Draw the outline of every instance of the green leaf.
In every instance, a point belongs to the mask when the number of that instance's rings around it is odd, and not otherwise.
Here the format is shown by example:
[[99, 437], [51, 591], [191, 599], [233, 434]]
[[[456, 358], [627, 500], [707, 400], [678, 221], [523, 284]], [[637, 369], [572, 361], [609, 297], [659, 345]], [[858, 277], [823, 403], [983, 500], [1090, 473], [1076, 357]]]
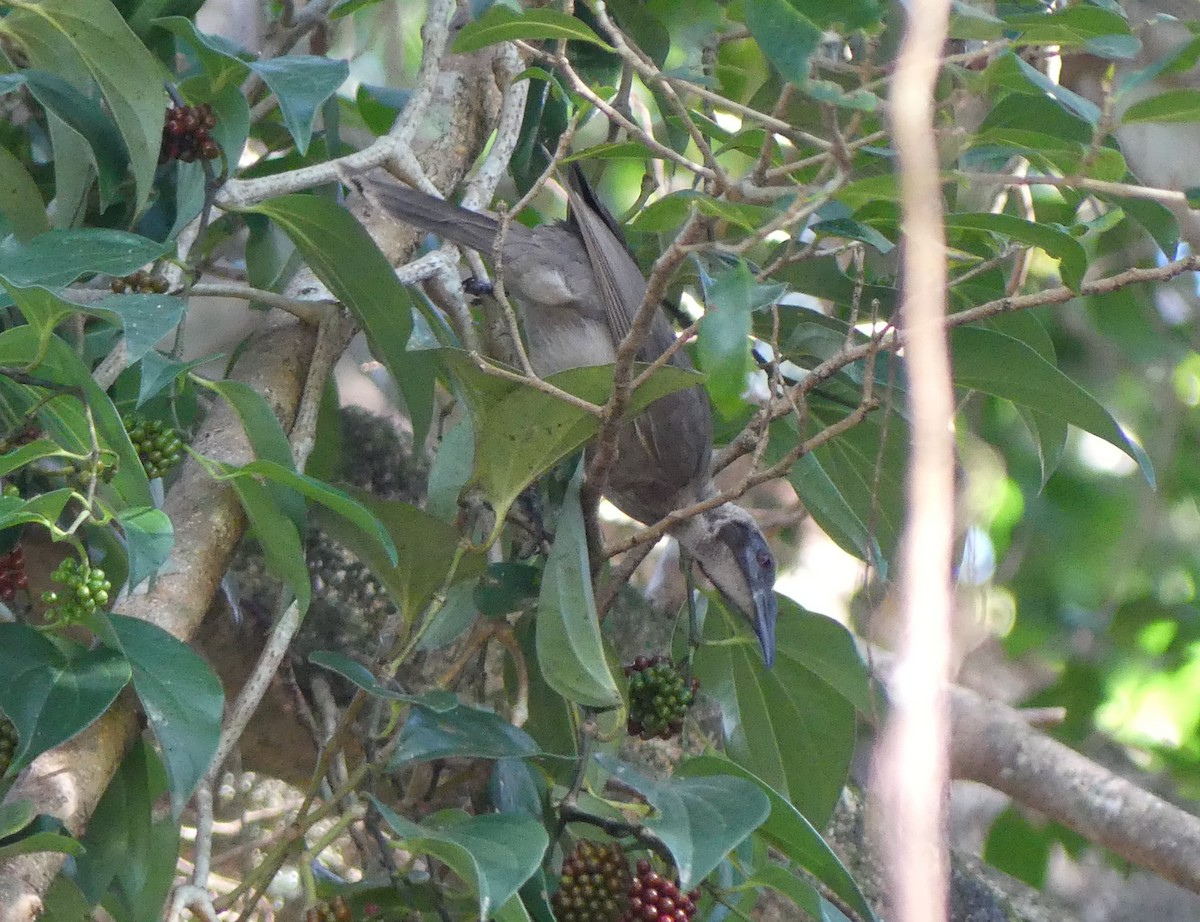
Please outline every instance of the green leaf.
[[609, 754], [598, 754], [595, 760], [622, 782], [640, 792], [657, 813], [645, 819], [644, 825], [668, 847], [674, 859], [682, 891], [694, 887], [719, 865], [722, 860], [754, 831], [769, 816], [771, 808], [767, 796], [752, 782], [729, 775], [687, 777], [679, 775], [660, 781], [650, 779]]
[[241, 467], [235, 476], [261, 476], [272, 482], [280, 484], [320, 504], [335, 513], [379, 543], [386, 554], [391, 567], [398, 566], [397, 550], [391, 536], [379, 520], [368, 508], [345, 492], [319, 480], [269, 460], [257, 460]]
[[[443, 586], [450, 568], [460, 556], [460, 537], [454, 527], [407, 503], [397, 500], [381, 500], [363, 491], [349, 490], [350, 495], [373, 514], [387, 532], [395, 551], [394, 559], [379, 541], [341, 516], [317, 511], [316, 518], [327, 535], [344, 546], [363, 562], [381, 582], [408, 625]], [[479, 575], [485, 564], [484, 556], [476, 552], [462, 554], [455, 573], [455, 580], [465, 580]]]
[[[438, 356], [459, 384], [460, 393], [474, 417], [475, 445], [475, 483], [481, 487], [498, 519], [502, 519], [513, 501], [527, 485], [594, 437], [599, 428], [599, 418], [556, 397], [520, 383], [503, 380], [486, 375], [465, 352], [441, 349]], [[588, 366], [564, 371], [549, 377], [546, 381], [577, 397], [594, 404], [604, 404], [611, 391], [613, 370], [611, 366]], [[698, 383], [696, 373], [665, 365], [631, 395], [628, 418], [633, 418], [655, 399]]]
[[406, 290], [398, 281], [391, 266], [359, 222], [339, 204], [312, 196], [292, 195], [267, 201], [250, 210], [267, 215], [285, 231], [316, 275], [353, 314], [366, 333], [373, 352], [387, 368], [403, 394], [414, 429], [414, 444], [422, 445], [431, 422], [434, 378], [431, 363], [406, 349], [413, 328], [412, 303]]
[[1006, 17], [1005, 21], [1009, 29], [1020, 30], [1022, 34], [1019, 43], [1026, 45], [1042, 45], [1047, 44], [1071, 46], [1085, 45], [1096, 39], [1112, 36], [1132, 37], [1129, 24], [1122, 16], [1090, 5], [1077, 5], [1048, 14], [1036, 13]]
[[699, 324], [697, 355], [699, 367], [706, 373], [706, 387], [714, 405], [724, 416], [731, 417], [738, 413], [745, 403], [741, 396], [747, 387], [747, 375], [754, 367], [750, 350], [751, 314], [756, 305], [757, 281], [743, 260], [734, 268], [723, 272], [705, 284], [705, 313]]
[[126, 365], [132, 365], [139, 361], [161, 340], [175, 329], [183, 318], [186, 308], [186, 302], [180, 298], [165, 294], [122, 294], [104, 298], [99, 303], [88, 308], [88, 312], [94, 315], [109, 314], [119, 321], [124, 331], [126, 347]]
[[998, 234], [1016, 241], [1041, 248], [1050, 256], [1060, 261], [1060, 270], [1064, 283], [1073, 290], [1078, 291], [1087, 268], [1087, 256], [1082, 244], [1067, 232], [1053, 226], [1025, 220], [1011, 215], [991, 213], [954, 213], [946, 215], [946, 226], [948, 230], [961, 229], [982, 230]]
[[586, 534], [580, 495], [584, 466], [581, 460], [565, 493], [556, 527], [555, 538], [543, 575], [535, 626], [538, 663], [546, 683], [566, 699], [587, 706], [601, 708], [613, 707], [621, 703], [621, 697], [605, 656], [593, 594]]
[[462, 490], [471, 478], [474, 465], [474, 433], [470, 415], [464, 415], [460, 422], [444, 435], [431, 465], [428, 480], [426, 510], [437, 518], [448, 523], [453, 522], [458, 514], [458, 498]]
[[221, 37], [200, 32], [192, 20], [183, 16], [170, 16], [153, 19], [154, 25], [170, 32], [187, 44], [195, 53], [200, 62], [213, 93], [220, 93], [229, 88], [238, 88], [249, 72], [249, 63], [241, 58]]
[[61, 448], [52, 440], [40, 438], [14, 449], [0, 456], [0, 477], [4, 477], [37, 460], [61, 454]]
[[[850, 922], [846, 915], [836, 906], [823, 897], [816, 887], [784, 867], [768, 864], [761, 867], [740, 886], [753, 892], [761, 892], [762, 888], [768, 887], [777, 891], [790, 900], [809, 917], [820, 922]], [[871, 915], [864, 915], [863, 919], [872, 919]]]
[[32, 800], [25, 798], [10, 802], [0, 803], [0, 840], [6, 839], [14, 835], [29, 825], [35, 817], [35, 810]]
[[394, 830], [408, 850], [414, 853], [428, 853], [442, 860], [477, 893], [480, 920], [487, 919], [514, 896], [522, 884], [533, 876], [541, 865], [549, 840], [540, 820], [517, 814], [492, 814], [470, 817], [456, 816], [436, 826], [415, 824], [400, 816], [374, 798], [373, 803], [387, 824]]
[[838, 546], [862, 560], [870, 563], [881, 571], [881, 576], [886, 576], [887, 562], [874, 535], [840, 491], [823, 467], [818, 455], [810, 453], [800, 458], [789, 470], [788, 477], [804, 506], [817, 524]]
[[[283, 513], [267, 488], [252, 478], [233, 477], [231, 481], [247, 514], [251, 528], [263, 551], [265, 561], [270, 572], [289, 586], [297, 599], [302, 613], [306, 612], [311, 602], [312, 583], [297, 527], [293, 520]], [[235, 474], [237, 469], [223, 464], [225, 474]]]
[[1127, 108], [1120, 119], [1123, 124], [1152, 123], [1176, 123], [1200, 121], [1200, 91], [1192, 89], [1172, 89], [1134, 103]]
[[850, 874], [816, 828], [781, 794], [745, 768], [720, 755], [704, 755], [689, 759], [677, 768], [677, 775], [683, 777], [732, 776], [755, 784], [770, 802], [770, 814], [758, 829], [757, 834], [788, 858], [798, 863], [850, 906], [865, 920], [876, 919], [868, 903]]
[[527, 733], [509, 723], [492, 711], [461, 704], [450, 711], [426, 708], [417, 703], [400, 732], [397, 747], [388, 763], [388, 770], [392, 772], [408, 762], [460, 757], [491, 759], [522, 758], [541, 754], [539, 747]]
[[69, 487], [38, 495], [28, 500], [8, 497], [0, 498], [0, 529], [9, 528], [23, 524], [36, 523], [48, 527], [56, 522], [73, 494]]
[[[119, 463], [111, 485], [104, 485], [105, 492], [113, 491], [123, 504], [133, 506], [151, 506], [152, 502], [148, 481], [143, 467], [123, 425], [120, 415], [108, 396], [92, 379], [89, 371], [72, 349], [56, 337], [51, 337], [43, 360], [35, 372], [49, 382], [68, 385], [80, 390], [92, 413], [101, 444], [117, 454]], [[78, 451], [85, 451], [89, 445], [87, 421], [76, 402], [61, 398], [45, 405], [39, 414], [39, 419], [52, 437], [64, 446], [71, 445]], [[39, 352], [37, 333], [31, 326], [22, 326], [0, 333], [0, 365], [19, 367]], [[42, 389], [13, 383], [0, 376], [0, 384], [10, 384], [10, 392], [22, 394], [31, 406], [43, 393]]]
[[35, 69], [24, 71], [23, 75], [32, 94], [50, 116], [52, 141], [54, 146], [57, 185], [63, 185], [65, 164], [60, 164], [58, 160], [72, 156], [72, 149], [64, 149], [64, 141], [70, 136], [69, 148], [80, 145], [85, 153], [84, 158], [95, 168], [101, 205], [106, 207], [116, 200], [121, 182], [130, 164], [120, 132], [96, 100], [85, 94], [59, 75]]
[[71, 641], [61, 640], [58, 645], [27, 625], [16, 623], [0, 623], [0, 674], [7, 678], [0, 685], [0, 707], [16, 727], [20, 739], [6, 775], [14, 775], [42, 753], [74, 737], [104, 713], [131, 678], [130, 664], [116, 651], [103, 645], [88, 649]]
[[831, 236], [863, 242], [874, 248], [878, 252], [885, 255], [894, 249], [895, 245], [875, 228], [849, 218], [835, 218], [821, 221], [811, 226], [811, 231], [818, 236]]
[[35, 832], [11, 843], [0, 845], [0, 861], [19, 855], [40, 852], [51, 852], [72, 855], [80, 855], [83, 851], [83, 847], [79, 842], [67, 835], [51, 832]]
[[767, 58], [786, 80], [802, 86], [808, 79], [809, 59], [819, 46], [822, 33], [818, 27], [788, 0], [745, 0], [744, 11], [746, 24], [755, 40]]
[[16, 238], [21, 242], [25, 242], [41, 233], [50, 230], [44, 202], [34, 180], [20, 160], [5, 147], [0, 147], [0, 213], [6, 217]]
[[956, 385], [977, 390], [1005, 399], [1039, 413], [1072, 424], [1114, 445], [1137, 463], [1148, 484], [1155, 486], [1154, 468], [1143, 449], [1129, 438], [1110, 414], [1073, 380], [1023, 342], [994, 330], [960, 327], [951, 332], [950, 343]]
[[146, 507], [135, 507], [123, 510], [117, 515], [117, 521], [123, 530], [129, 562], [128, 588], [133, 589], [146, 579], [154, 575], [168, 559], [174, 546], [173, 526], [167, 515], [159, 509]]
[[86, 90], [88, 81], [96, 82], [124, 139], [137, 191], [134, 211], [139, 213], [149, 197], [157, 165], [166, 99], [159, 65], [133, 33], [110, 0], [43, 0], [35, 5], [23, 3], [5, 19], [6, 30], [23, 46], [33, 66], [62, 75], [78, 88]]
[[705, 691], [721, 705], [726, 749], [731, 758], [785, 796], [814, 826], [823, 827], [831, 815], [846, 779], [855, 739], [855, 710], [870, 707], [865, 670], [847, 631], [831, 619], [805, 611], [786, 597], [778, 596], [780, 612], [777, 628], [777, 659], [772, 671], [763, 670], [754, 638], [740, 615], [731, 614], [718, 598], [710, 602], [705, 627], [705, 643], [696, 656], [696, 672]]
[[177, 818], [206, 772], [216, 752], [224, 706], [224, 693], [220, 681], [200, 656], [168, 632], [146, 621], [113, 613], [107, 616], [131, 668], [134, 687], [150, 725], [160, 745], [169, 782], [173, 815]]
[[180, 845], [178, 823], [165, 810], [161, 816], [154, 809], [155, 802], [167, 792], [167, 777], [149, 742], [139, 739], [126, 755], [91, 817], [83, 839], [84, 853], [77, 861], [72, 876], [91, 905], [102, 902], [114, 918], [133, 920], [159, 919], [171, 885]]
[[455, 53], [469, 53], [499, 42], [519, 40], [552, 40], [563, 39], [587, 42], [613, 54], [616, 50], [606, 43], [587, 25], [575, 17], [547, 8], [527, 10], [519, 14], [500, 4], [494, 4], [478, 21], [465, 25], [452, 46]]
[[121, 230], [90, 228], [77, 230], [51, 230], [24, 244], [12, 238], [0, 242], [0, 275], [14, 285], [25, 287], [39, 285], [55, 288], [68, 285], [85, 273], [96, 272], [117, 276], [128, 274], [161, 256], [166, 248], [163, 244]]
[[445, 694], [451, 700], [450, 708], [456, 707], [458, 703], [456, 697], [448, 693], [435, 692], [422, 697], [403, 694], [380, 684], [372, 673], [363, 665], [344, 654], [331, 651], [315, 651], [309, 657], [310, 662], [336, 673], [371, 695], [388, 700], [410, 703], [420, 702], [430, 707], [429, 698], [435, 694]]
[[[840, 496], [871, 534], [887, 560], [893, 559], [903, 524], [908, 435], [906, 422], [897, 409], [874, 411], [865, 420], [818, 448], [814, 454]], [[814, 395], [809, 400], [811, 431], [815, 432], [844, 418], [848, 412], [844, 406]], [[793, 420], [783, 420], [783, 447], [793, 445], [799, 436]]]
[[[233, 380], [204, 381], [200, 384], [217, 392], [229, 405], [238, 417], [254, 452], [256, 459], [271, 462], [288, 471], [295, 472], [295, 463], [290, 444], [274, 412], [263, 396], [247, 384]], [[306, 519], [306, 511], [303, 499], [292, 489], [279, 483], [268, 483], [266, 490], [297, 528], [302, 528]]]
[[266, 85], [278, 98], [284, 124], [293, 138], [300, 153], [306, 154], [311, 137], [314, 119], [319, 108], [344, 82], [349, 72], [348, 63], [343, 60], [307, 55], [290, 55], [251, 63], [250, 68], [261, 77]]

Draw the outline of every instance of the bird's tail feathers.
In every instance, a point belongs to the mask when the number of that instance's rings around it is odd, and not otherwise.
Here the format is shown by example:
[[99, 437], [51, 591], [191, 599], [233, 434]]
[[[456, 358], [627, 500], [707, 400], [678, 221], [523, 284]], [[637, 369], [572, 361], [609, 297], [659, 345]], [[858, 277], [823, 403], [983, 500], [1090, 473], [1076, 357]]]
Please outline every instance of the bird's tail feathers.
[[408, 187], [393, 183], [372, 183], [370, 192], [386, 210], [400, 220], [457, 244], [486, 253], [492, 250], [498, 230], [498, 222], [489, 216], [474, 212]]

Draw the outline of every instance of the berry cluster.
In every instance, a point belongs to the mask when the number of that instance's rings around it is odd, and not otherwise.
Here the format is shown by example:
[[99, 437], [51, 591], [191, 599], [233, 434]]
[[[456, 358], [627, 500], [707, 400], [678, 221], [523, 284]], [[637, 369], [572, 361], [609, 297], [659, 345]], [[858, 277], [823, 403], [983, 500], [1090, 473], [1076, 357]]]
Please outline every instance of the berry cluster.
[[353, 914], [349, 906], [341, 895], [337, 895], [331, 901], [323, 901], [305, 912], [305, 922], [353, 922]]
[[111, 291], [116, 294], [134, 293], [147, 294], [152, 293], [161, 294], [169, 291], [169, 284], [164, 278], [154, 276], [144, 270], [138, 270], [130, 275], [114, 278], [110, 284]]
[[194, 106], [173, 106], [166, 111], [159, 160], [160, 164], [176, 159], [189, 163], [198, 159], [213, 160], [220, 156], [220, 147], [209, 134], [216, 125], [216, 119], [211, 107], [207, 102]]
[[658, 737], [667, 740], [681, 731], [684, 719], [698, 692], [700, 682], [694, 677], [689, 684], [673, 663], [666, 657], [658, 655], [650, 658], [639, 656], [633, 664], [625, 667], [624, 671], [629, 680], [630, 707], [627, 727], [629, 734], [646, 740]]
[[560, 885], [551, 900], [555, 918], [558, 922], [616, 922], [628, 906], [631, 877], [627, 860], [617, 844], [602, 844], [585, 840], [579, 842], [564, 862], [560, 879]]
[[123, 417], [124, 426], [149, 478], [162, 477], [181, 461], [183, 442], [177, 431], [160, 420], [144, 417], [139, 414], [129, 414]]
[[103, 570], [86, 563], [81, 563], [74, 558], [66, 558], [51, 575], [52, 580], [65, 586], [66, 592], [48, 591], [42, 594], [42, 599], [48, 607], [44, 616], [49, 624], [64, 625], [77, 623], [87, 616], [105, 608], [109, 601], [109, 594], [112, 587]]
[[5, 602], [12, 602], [18, 590], [28, 590], [29, 584], [25, 569], [25, 564], [22, 548], [18, 545], [6, 554], [0, 555], [0, 598]]
[[0, 713], [0, 778], [6, 773], [14, 757], [18, 743], [18, 736], [15, 725], [4, 715]]
[[642, 859], [637, 862], [637, 873], [630, 886], [628, 907], [619, 922], [689, 922], [695, 915], [699, 898], [699, 890], [693, 890], [686, 894], [681, 893], [677, 881], [665, 878], [656, 871], [648, 860]]

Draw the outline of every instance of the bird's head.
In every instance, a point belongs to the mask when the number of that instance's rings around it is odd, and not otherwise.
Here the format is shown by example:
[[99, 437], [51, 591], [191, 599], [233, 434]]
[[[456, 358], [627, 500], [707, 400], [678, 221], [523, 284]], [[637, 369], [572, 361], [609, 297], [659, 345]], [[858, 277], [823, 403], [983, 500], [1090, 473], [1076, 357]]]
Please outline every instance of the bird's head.
[[771, 668], [775, 655], [775, 636], [777, 605], [773, 590], [775, 578], [775, 561], [766, 541], [753, 518], [745, 510], [731, 503], [725, 503], [688, 519], [673, 531], [682, 547], [700, 566], [706, 576], [730, 603], [740, 611], [750, 624], [759, 640], [766, 666]]

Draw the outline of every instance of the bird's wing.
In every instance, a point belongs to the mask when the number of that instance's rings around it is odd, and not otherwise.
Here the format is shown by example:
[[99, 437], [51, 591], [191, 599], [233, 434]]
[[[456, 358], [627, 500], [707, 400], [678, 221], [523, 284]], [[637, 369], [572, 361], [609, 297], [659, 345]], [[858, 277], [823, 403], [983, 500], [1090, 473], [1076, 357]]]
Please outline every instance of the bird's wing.
[[[576, 166], [569, 174], [568, 201], [571, 219], [578, 229], [585, 245], [594, 278], [601, 297], [614, 347], [619, 345], [628, 334], [637, 311], [645, 297], [647, 283], [612, 218], [600, 203]], [[658, 350], [643, 348], [642, 353], [660, 354], [666, 346], [660, 343]]]
[[[655, 471], [661, 488], [659, 500], [667, 503], [658, 516], [671, 509], [670, 498], [689, 487], [698, 493], [707, 482], [712, 442], [710, 408], [703, 388], [691, 388], [660, 399], [630, 423], [632, 439], [622, 439], [621, 459], [612, 475], [616, 485], [627, 477], [635, 481], [648, 470]], [[597, 288], [601, 297], [614, 348], [626, 337], [645, 297], [647, 284], [614, 219], [601, 204], [576, 168], [572, 170], [567, 191], [572, 218], [583, 240]], [[656, 306], [650, 330], [638, 353], [639, 361], [653, 361], [669, 347], [674, 338], [668, 320]], [[672, 364], [690, 369], [692, 364], [681, 349], [672, 358]], [[644, 488], [630, 491], [642, 495]]]

